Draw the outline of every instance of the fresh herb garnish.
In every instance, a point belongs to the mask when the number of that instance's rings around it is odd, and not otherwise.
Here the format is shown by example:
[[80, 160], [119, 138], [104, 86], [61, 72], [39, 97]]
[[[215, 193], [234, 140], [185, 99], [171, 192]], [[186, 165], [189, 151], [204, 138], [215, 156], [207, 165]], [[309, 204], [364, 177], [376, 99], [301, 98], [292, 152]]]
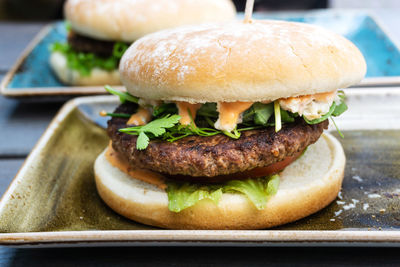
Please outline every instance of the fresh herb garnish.
[[334, 111], [336, 107], [336, 103], [334, 102], [333, 102], [328, 112], [319, 118], [313, 120], [309, 120], [305, 117], [303, 115], [304, 120], [309, 124], [317, 124], [323, 121], [324, 121], [330, 117]]
[[126, 118], [130, 118], [131, 116], [131, 115], [124, 113], [109, 113], [103, 110], [103, 111], [100, 112], [100, 116], [104, 117], [108, 116], [111, 117]]
[[154, 120], [145, 125], [141, 126], [130, 127], [121, 129], [118, 131], [132, 135], [138, 135], [136, 143], [136, 149], [141, 150], [146, 149], [149, 143], [150, 139], [161, 136], [166, 133], [166, 129], [174, 127], [178, 123], [181, 118], [179, 115], [167, 115], [167, 116]]
[[156, 106], [153, 107], [153, 117], [162, 117], [167, 115], [170, 114], [170, 115], [179, 113], [178, 112], [178, 109], [175, 103], [163, 103], [163, 104]]
[[119, 97], [121, 103], [125, 103], [127, 101], [138, 104], [139, 98], [133, 96], [127, 92], [123, 92], [115, 89], [108, 85], [104, 86], [105, 90], [111, 94], [115, 95]]
[[[274, 126], [277, 133], [282, 127], [282, 123], [292, 123], [300, 115], [281, 109], [278, 100], [272, 103], [266, 104], [258, 102], [253, 104], [250, 108], [243, 113], [242, 122], [231, 132], [215, 129], [214, 123], [219, 116], [216, 103], [209, 103], [203, 104], [197, 112], [196, 121], [194, 121], [189, 109], [189, 114], [191, 121], [190, 125], [180, 125], [179, 121], [181, 117], [178, 114], [178, 109], [175, 103], [163, 103], [153, 107], [153, 121], [146, 125], [126, 128], [119, 130], [122, 132], [134, 135], [138, 135], [137, 144], [137, 149], [142, 150], [148, 146], [150, 139], [159, 138], [171, 142], [193, 135], [202, 136], [213, 136], [219, 134], [224, 134], [234, 139], [240, 138], [241, 132], [250, 130], [261, 129], [268, 126]], [[338, 132], [341, 137], [343, 136], [332, 117], [338, 116], [348, 109], [344, 101], [345, 96], [343, 91], [339, 91], [338, 95], [342, 101], [337, 105], [334, 101], [329, 111], [320, 118], [313, 120], [309, 120], [303, 116], [303, 119], [309, 124], [316, 124], [322, 122], [330, 117]], [[138, 98], [133, 96], [126, 92], [122, 92], [109, 86], [105, 86], [106, 90], [112, 94], [117, 95], [122, 103], [127, 101], [135, 103], [139, 102]], [[127, 118], [131, 116], [127, 114], [111, 113], [107, 113], [108, 116]]]

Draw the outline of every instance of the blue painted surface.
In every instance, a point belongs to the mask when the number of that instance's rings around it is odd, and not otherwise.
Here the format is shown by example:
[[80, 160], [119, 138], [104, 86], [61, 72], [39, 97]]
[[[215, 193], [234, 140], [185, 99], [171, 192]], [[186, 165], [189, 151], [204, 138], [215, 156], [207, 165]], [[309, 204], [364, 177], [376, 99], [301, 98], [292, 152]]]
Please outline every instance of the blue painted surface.
[[51, 44], [58, 41], [62, 42], [66, 42], [67, 31], [63, 22], [58, 22], [53, 25], [48, 33], [31, 52], [15, 74], [8, 87], [17, 89], [20, 88], [43, 87], [65, 87], [66, 85], [62, 84], [55, 76], [52, 71], [48, 62], [49, 60]]
[[[254, 14], [254, 18], [259, 19], [277, 19], [315, 24], [322, 26], [343, 35], [352, 41], [361, 51], [366, 59], [368, 68], [366, 77], [400, 76], [400, 52], [389, 38], [370, 16], [362, 13], [346, 12], [341, 13], [328, 11], [324, 11], [305, 14], [278, 15], [270, 16], [262, 13]], [[63, 22], [57, 22], [52, 28], [42, 41], [38, 44], [26, 59], [10, 83], [8, 87], [13, 89], [35, 87], [63, 87], [66, 86], [59, 82], [53, 74], [48, 64], [49, 54], [49, 47], [54, 41], [66, 41], [66, 30]]]

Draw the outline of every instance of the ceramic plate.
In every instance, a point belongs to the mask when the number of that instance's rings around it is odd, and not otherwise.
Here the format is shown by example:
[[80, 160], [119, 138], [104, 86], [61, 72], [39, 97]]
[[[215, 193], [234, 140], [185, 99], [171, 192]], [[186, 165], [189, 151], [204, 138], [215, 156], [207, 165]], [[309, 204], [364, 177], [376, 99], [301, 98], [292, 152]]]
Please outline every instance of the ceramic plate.
[[[368, 85], [400, 84], [400, 53], [399, 48], [373, 16], [364, 12], [353, 11], [322, 10], [317, 12], [285, 13], [255, 13], [254, 17], [258, 19], [278, 19], [316, 24], [325, 27], [345, 36], [355, 43], [365, 56], [368, 67], [366, 78], [361, 84]], [[85, 95], [102, 94], [106, 91], [101, 87], [72, 87], [63, 85], [53, 74], [48, 63], [49, 53], [49, 46], [56, 41], [66, 41], [66, 30], [63, 21], [50, 25], [43, 29], [23, 53], [15, 65], [5, 77], [1, 85], [1, 91], [5, 96], [14, 97], [48, 97], [57, 98], [73, 95]]]
[[337, 123], [345, 135], [345, 139], [339, 139], [344, 147], [347, 159], [343, 188], [337, 200], [321, 211], [296, 222], [268, 230], [246, 231], [206, 231], [164, 230], [140, 224], [126, 219], [116, 214], [103, 203], [96, 192], [93, 173], [93, 163], [98, 154], [104, 149], [108, 142], [104, 128], [107, 120], [97, 114], [104, 109], [112, 111], [119, 101], [112, 96], [83, 97], [72, 100], [62, 108], [29, 156], [0, 202], [0, 245], [45, 245], [49, 246], [62, 245], [73, 246], [81, 244], [90, 245], [268, 245], [365, 245], [400, 246], [400, 114], [400, 88], [382, 89], [367, 89], [347, 90], [349, 110], [337, 119]]

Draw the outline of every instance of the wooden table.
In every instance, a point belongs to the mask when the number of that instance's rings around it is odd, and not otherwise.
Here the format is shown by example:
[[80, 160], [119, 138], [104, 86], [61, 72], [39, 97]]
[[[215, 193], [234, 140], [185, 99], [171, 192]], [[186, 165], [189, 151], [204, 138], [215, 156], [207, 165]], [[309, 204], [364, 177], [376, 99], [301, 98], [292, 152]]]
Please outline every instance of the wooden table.
[[[272, 265], [287, 266], [295, 264], [306, 266], [315, 265], [350, 265], [363, 266], [367, 265], [386, 266], [400, 266], [399, 249], [355, 248], [199, 248], [194, 247], [172, 248], [77, 248], [37, 249], [19, 249], [4, 247], [0, 247], [0, 265], [23, 266], [30, 266], [34, 265], [46, 266], [83, 265], [87, 266], [124, 265], [151, 266], [155, 265], [172, 266], [235, 266], [264, 265], [268, 263]], [[57, 103], [39, 104], [22, 102], [0, 96], [0, 194], [3, 194], [28, 154], [49, 123], [63, 103]], [[7, 23], [1, 22], [0, 27], [0, 79], [2, 78], [27, 44], [45, 23]], [[400, 10], [377, 10], [377, 14], [388, 27], [395, 37], [400, 40]]]

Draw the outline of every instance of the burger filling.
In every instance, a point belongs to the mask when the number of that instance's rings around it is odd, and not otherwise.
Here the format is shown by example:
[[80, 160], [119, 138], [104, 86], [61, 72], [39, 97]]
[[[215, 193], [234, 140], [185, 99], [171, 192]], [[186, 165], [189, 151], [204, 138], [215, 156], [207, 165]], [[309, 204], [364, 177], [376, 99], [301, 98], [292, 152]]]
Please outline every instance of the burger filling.
[[67, 26], [68, 34], [68, 38], [67, 43], [59, 42], [53, 43], [51, 47], [52, 52], [63, 54], [66, 58], [68, 67], [79, 72], [83, 76], [89, 76], [94, 68], [98, 68], [107, 71], [113, 71], [117, 69], [122, 56], [129, 46], [129, 44], [122, 42], [115, 42], [98, 40], [80, 35], [71, 30], [69, 26]]
[[[108, 133], [112, 142], [110, 150], [117, 160], [108, 160], [116, 167], [139, 180], [150, 173], [152, 178], [145, 180], [165, 189], [168, 194], [170, 211], [178, 212], [192, 206], [202, 199], [210, 199], [217, 204], [223, 192], [244, 194], [258, 209], [263, 209], [271, 196], [276, 193], [279, 183], [279, 172], [302, 155], [308, 146], [316, 142], [328, 124], [328, 118], [342, 114], [347, 108], [344, 99], [344, 93], [340, 91], [314, 95], [289, 98], [276, 100], [270, 103], [262, 102], [251, 103], [247, 102], [194, 104], [182, 102], [147, 101], [123, 92], [117, 91], [110, 87], [105, 87], [109, 92], [118, 95], [123, 104], [113, 113], [102, 113], [112, 117], [108, 124]], [[124, 161], [124, 167], [116, 163]]]

